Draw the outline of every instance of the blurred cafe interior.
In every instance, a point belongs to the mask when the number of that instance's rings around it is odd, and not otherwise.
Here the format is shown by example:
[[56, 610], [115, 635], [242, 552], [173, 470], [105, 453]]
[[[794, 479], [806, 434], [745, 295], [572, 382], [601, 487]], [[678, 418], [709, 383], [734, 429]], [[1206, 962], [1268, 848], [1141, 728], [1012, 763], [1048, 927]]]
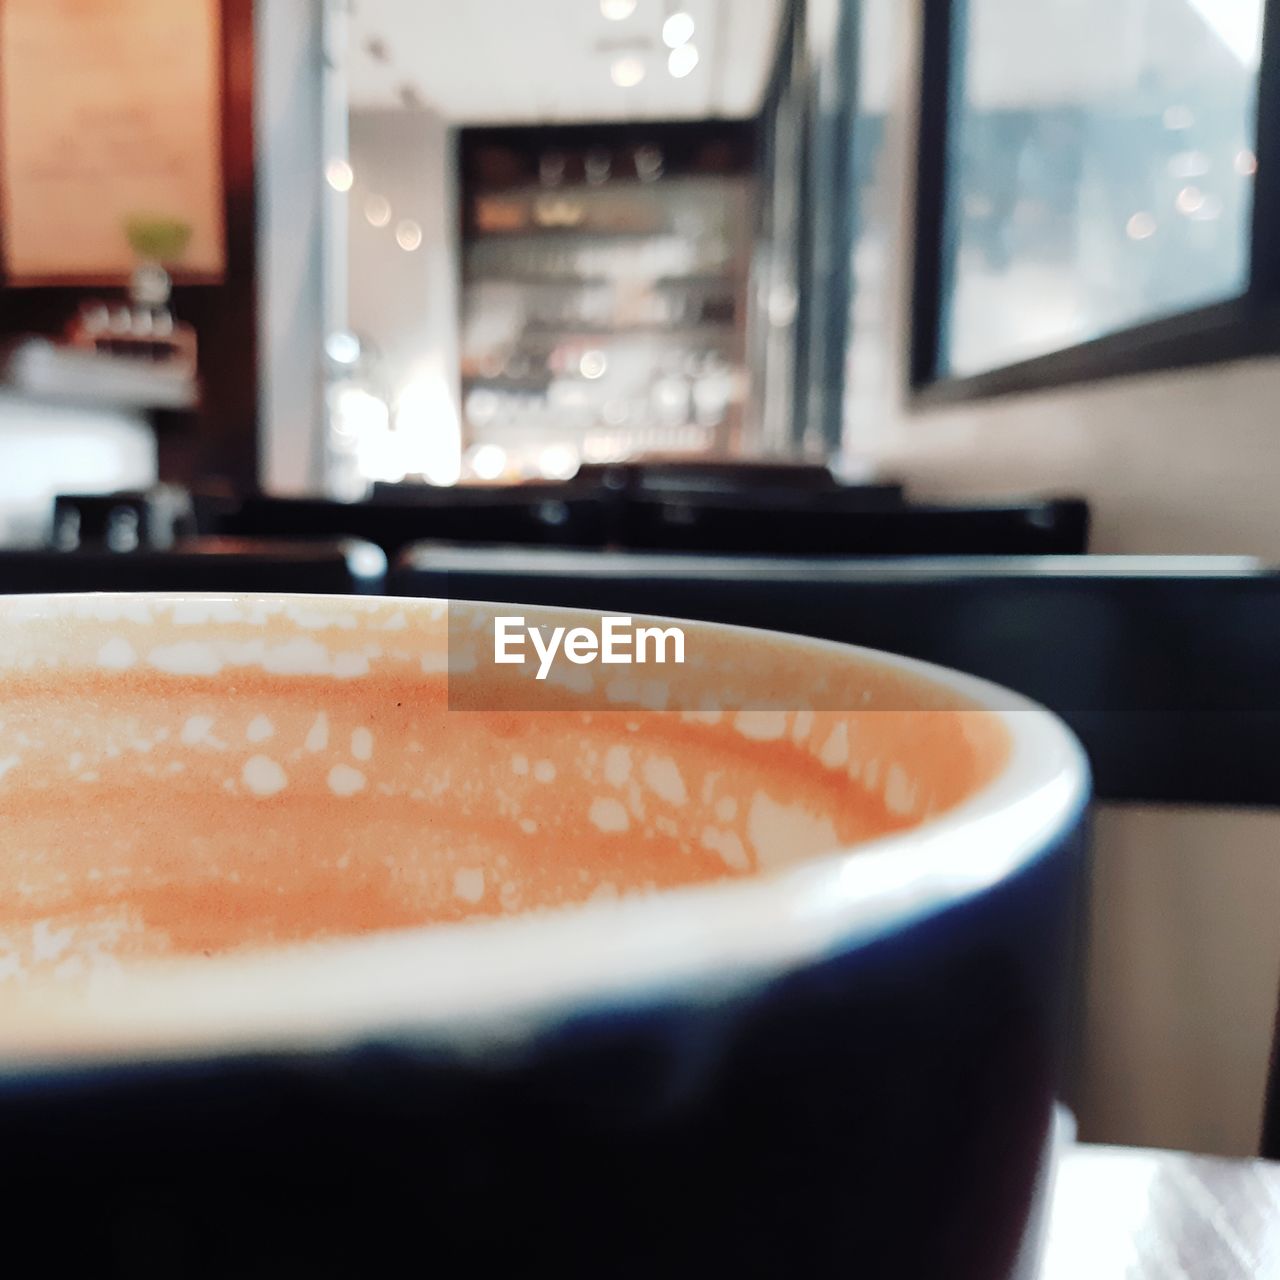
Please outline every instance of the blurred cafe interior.
[[0, 0], [0, 592], [149, 589], [349, 592], [562, 604], [772, 627], [892, 650], [969, 671], [1024, 693], [1060, 713], [1088, 748], [1096, 791], [1087, 950], [1068, 1099], [1084, 1141], [1232, 1157], [1280, 1156], [1280, 1111], [1264, 1124], [1280, 979], [1280, 578], [1280, 240], [1280, 11], [1256, 0], [276, 0]]

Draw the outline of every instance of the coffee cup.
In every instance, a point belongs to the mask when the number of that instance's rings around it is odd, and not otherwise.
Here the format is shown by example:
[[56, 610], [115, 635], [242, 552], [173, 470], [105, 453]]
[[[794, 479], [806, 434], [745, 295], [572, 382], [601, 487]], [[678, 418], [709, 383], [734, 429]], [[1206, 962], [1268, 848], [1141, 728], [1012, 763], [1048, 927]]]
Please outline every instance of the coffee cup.
[[[0, 1110], [9, 1241], [41, 1233], [26, 1206], [54, 1204], [67, 1230], [57, 1246], [133, 1275], [398, 1274], [406, 1263], [440, 1274], [875, 1276], [904, 1280], [1006, 1280], [1024, 1250], [1069, 1034], [1088, 774], [1080, 747], [1054, 716], [993, 685], [913, 661], [810, 639], [699, 623], [630, 619], [630, 662], [602, 661], [618, 622], [592, 613], [455, 602], [328, 596], [29, 596], [0, 600]], [[665, 661], [636, 662], [636, 630], [667, 636]], [[562, 634], [548, 666], [532, 639]]]

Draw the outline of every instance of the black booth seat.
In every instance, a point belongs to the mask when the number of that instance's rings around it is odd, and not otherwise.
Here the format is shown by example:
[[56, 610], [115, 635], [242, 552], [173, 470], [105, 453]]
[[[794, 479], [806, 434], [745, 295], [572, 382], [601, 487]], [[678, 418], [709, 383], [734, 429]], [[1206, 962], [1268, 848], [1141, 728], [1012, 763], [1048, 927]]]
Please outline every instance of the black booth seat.
[[539, 486], [528, 489], [424, 489], [392, 498], [382, 495], [375, 501], [344, 503], [321, 498], [246, 497], [218, 519], [218, 532], [238, 537], [308, 539], [359, 538], [381, 547], [390, 558], [411, 542], [426, 539], [465, 543], [503, 543], [589, 547], [605, 546], [611, 539], [613, 521], [610, 501], [594, 497], [578, 497], [560, 488]]
[[164, 591], [271, 592], [338, 594], [380, 594], [386, 586], [386, 557], [376, 545], [352, 539], [318, 542], [290, 542], [216, 537], [185, 540], [166, 550], [144, 549], [119, 553], [98, 547], [66, 551], [46, 549], [0, 549], [0, 594], [63, 592]]
[[[828, 465], [799, 464], [767, 460], [688, 459], [642, 460], [584, 464], [567, 480], [536, 478], [513, 484], [464, 485], [442, 490], [455, 493], [532, 494], [556, 491], [587, 497], [610, 493], [713, 493], [747, 495], [763, 493], [841, 495], [873, 505], [887, 505], [904, 501], [903, 483], [889, 479], [849, 480], [836, 475]], [[371, 497], [375, 501], [416, 503], [443, 491], [423, 484], [375, 482]]]
[[219, 519], [217, 531], [234, 536], [304, 538], [359, 537], [378, 544], [392, 557], [407, 545], [418, 541], [669, 551], [736, 554], [949, 555], [1081, 554], [1088, 545], [1088, 507], [1079, 499], [1051, 499], [995, 505], [927, 506], [905, 503], [896, 486], [852, 486], [802, 493], [769, 489], [747, 492], [673, 490], [584, 490], [571, 484], [557, 488], [543, 485], [479, 489], [422, 489], [355, 504], [316, 498], [247, 497]]
[[1280, 665], [1273, 656], [1280, 631], [1280, 576], [1246, 559], [1113, 557], [862, 559], [568, 553], [516, 548], [460, 548], [424, 545], [407, 549], [389, 576], [392, 594], [580, 607], [620, 613], [709, 620], [798, 633], [879, 648], [966, 671], [1013, 689], [1055, 710], [1079, 734], [1090, 755], [1102, 799], [1280, 805]]
[[[391, 570], [392, 594], [587, 608], [624, 614], [699, 619], [778, 630], [864, 645], [967, 671], [1017, 691], [1056, 711], [1081, 739], [1090, 759], [1097, 797], [1106, 801], [1280, 807], [1280, 663], [1275, 656], [1280, 629], [1280, 574], [1244, 557], [1104, 557], [868, 559], [596, 554], [420, 546], [408, 549]], [[1259, 1153], [1280, 1160], [1280, 1013], [1277, 1009]]]
[[584, 491], [594, 488], [637, 495], [653, 494], [806, 495], [833, 498], [867, 506], [899, 505], [906, 499], [901, 482], [886, 480], [848, 482], [836, 476], [829, 467], [765, 461], [682, 460], [666, 462], [644, 461], [584, 465], [569, 484]]
[[1051, 499], [993, 505], [928, 505], [856, 497], [857, 490], [830, 493], [738, 495], [734, 494], [640, 495], [623, 506], [617, 542], [628, 549], [647, 551], [692, 551], [715, 554], [878, 555], [1031, 555], [1082, 554], [1088, 549], [1088, 505], [1080, 499]]

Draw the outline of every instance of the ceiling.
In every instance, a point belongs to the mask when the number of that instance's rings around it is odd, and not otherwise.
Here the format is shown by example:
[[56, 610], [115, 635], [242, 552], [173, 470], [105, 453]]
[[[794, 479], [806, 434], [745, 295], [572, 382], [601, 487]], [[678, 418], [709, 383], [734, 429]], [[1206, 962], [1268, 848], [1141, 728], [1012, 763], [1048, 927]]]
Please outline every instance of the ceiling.
[[[756, 113], [773, 57], [781, 0], [636, 0], [633, 14], [618, 22], [604, 17], [601, 0], [351, 0], [346, 59], [349, 104], [355, 109], [428, 105], [458, 124], [743, 117]], [[682, 80], [669, 75], [662, 31], [665, 16], [679, 9], [694, 18], [698, 65]], [[620, 88], [611, 79], [611, 66], [620, 58], [640, 59], [645, 78], [631, 88]]]

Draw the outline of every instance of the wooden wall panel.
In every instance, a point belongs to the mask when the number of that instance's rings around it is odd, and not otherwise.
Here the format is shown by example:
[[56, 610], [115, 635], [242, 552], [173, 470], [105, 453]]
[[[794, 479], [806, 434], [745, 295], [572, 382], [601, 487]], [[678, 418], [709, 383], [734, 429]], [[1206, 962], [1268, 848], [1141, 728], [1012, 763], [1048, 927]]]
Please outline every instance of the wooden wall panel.
[[[197, 328], [200, 344], [201, 405], [194, 415], [169, 415], [157, 420], [162, 478], [180, 483], [223, 481], [242, 486], [254, 483], [257, 475], [257, 410], [256, 221], [254, 121], [254, 0], [221, 0], [222, 157], [227, 267], [221, 284], [181, 285], [174, 289], [174, 313]], [[30, 333], [57, 335], [85, 297], [123, 297], [123, 289], [58, 287], [18, 288], [0, 281], [0, 343]]]

